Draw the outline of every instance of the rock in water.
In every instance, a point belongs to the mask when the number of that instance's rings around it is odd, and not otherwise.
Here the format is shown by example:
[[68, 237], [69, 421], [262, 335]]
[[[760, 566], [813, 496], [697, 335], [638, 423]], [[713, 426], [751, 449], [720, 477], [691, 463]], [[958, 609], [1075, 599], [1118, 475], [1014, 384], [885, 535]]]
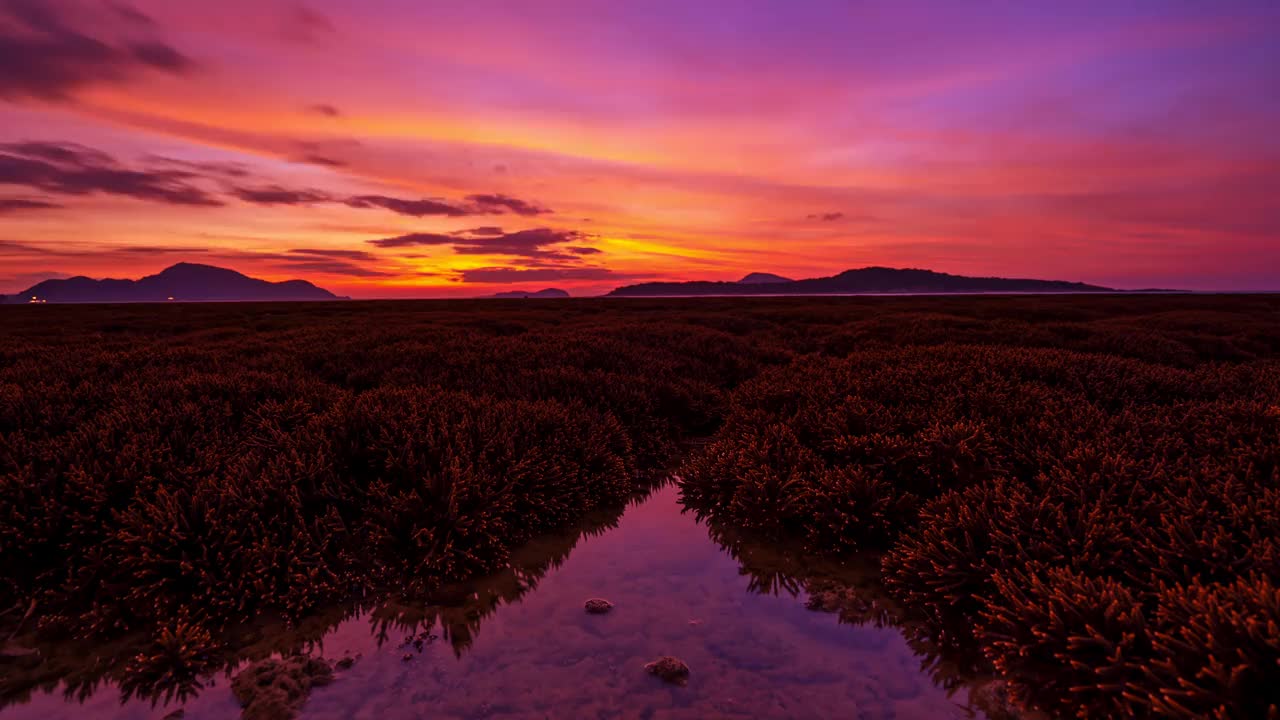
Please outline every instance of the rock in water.
[[614, 606], [610, 601], [600, 598], [590, 598], [585, 603], [585, 609], [588, 614], [604, 614], [609, 612]]
[[286, 720], [296, 716], [313, 687], [327, 684], [333, 680], [332, 668], [326, 662], [320, 659], [298, 655], [282, 659], [268, 659], [251, 664], [232, 679], [232, 691], [243, 708], [243, 720]]
[[970, 690], [970, 701], [972, 705], [981, 710], [992, 720], [1022, 720], [1026, 715], [1010, 695], [1008, 684], [1002, 680], [993, 680]]
[[646, 671], [660, 678], [666, 682], [683, 686], [687, 683], [690, 673], [690, 669], [682, 660], [669, 656], [664, 656], [645, 665]]

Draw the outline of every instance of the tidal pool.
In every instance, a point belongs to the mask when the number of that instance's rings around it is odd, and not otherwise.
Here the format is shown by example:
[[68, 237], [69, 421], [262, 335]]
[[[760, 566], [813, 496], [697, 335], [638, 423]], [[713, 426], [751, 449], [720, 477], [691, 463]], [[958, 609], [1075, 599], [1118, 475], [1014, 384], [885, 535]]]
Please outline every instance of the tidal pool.
[[[842, 614], [809, 607], [846, 605], [851, 593], [824, 594], [815, 588], [858, 586], [857, 576], [846, 568], [806, 562], [748, 542], [726, 540], [680, 509], [677, 489], [669, 484], [627, 508], [620, 517], [600, 519], [562, 537], [546, 538], [518, 552], [509, 571], [450, 589], [432, 606], [385, 605], [344, 611], [292, 632], [288, 646], [333, 660], [356, 659], [332, 684], [314, 689], [302, 710], [301, 718], [393, 720], [397, 718], [980, 718], [986, 715], [969, 704], [969, 691], [934, 660], [920, 655], [869, 593]], [[126, 700], [114, 682], [68, 684], [65, 680], [9, 700], [0, 720], [50, 720], [54, 718], [162, 718], [182, 708], [184, 719], [237, 717], [239, 710], [225, 672], [209, 680], [198, 694], [166, 703], [134, 698]], [[686, 686], [669, 685], [645, 672], [644, 665], [662, 655], [679, 657], [692, 669]], [[603, 615], [586, 614], [582, 603], [592, 597], [608, 598], [615, 608]], [[259, 647], [271, 647], [270, 633], [265, 633]]]

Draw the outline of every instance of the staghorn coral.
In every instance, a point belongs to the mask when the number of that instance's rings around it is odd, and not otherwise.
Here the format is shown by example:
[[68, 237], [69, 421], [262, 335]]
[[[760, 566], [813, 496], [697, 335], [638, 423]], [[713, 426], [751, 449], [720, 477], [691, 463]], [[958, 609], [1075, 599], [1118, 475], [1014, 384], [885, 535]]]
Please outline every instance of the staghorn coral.
[[[327, 604], [383, 584], [429, 594], [459, 576], [503, 569], [516, 545], [537, 531], [573, 524], [667, 470], [686, 439], [710, 437], [690, 452], [681, 475], [683, 496], [701, 515], [831, 555], [885, 549], [884, 580], [902, 603], [928, 619], [934, 633], [968, 643], [997, 600], [997, 579], [1032, 574], [1045, 584], [1098, 583], [1138, 604], [1153, 647], [1180, 606], [1165, 594], [1179, 587], [1220, 634], [1253, 649], [1232, 667], [1268, 666], [1268, 606], [1237, 578], [1266, 587], [1280, 580], [1280, 301], [1266, 297], [1031, 297], [718, 300], [581, 301], [551, 309], [463, 303], [16, 308], [0, 315], [0, 606], [39, 604], [41, 633], [84, 637], [158, 631], [189, 618], [214, 634], [265, 611], [296, 620]], [[1264, 711], [1230, 689], [1252, 675], [1215, 666], [1225, 655], [1202, 630], [1174, 646], [1187, 664], [1145, 665], [1147, 699], [1132, 712], [1174, 712], [1174, 704], [1227, 717]], [[1099, 691], [1085, 697], [1046, 683], [1039, 703], [1097, 715], [1128, 700]]]
[[1159, 594], [1152, 642], [1155, 659], [1144, 691], [1153, 714], [1174, 718], [1213, 718], [1219, 720], [1239, 717], [1280, 718], [1280, 588], [1273, 582], [1255, 576], [1213, 586], [1198, 584], [1169, 587]]
[[1148, 627], [1140, 603], [1128, 589], [1113, 580], [1087, 578], [1065, 569], [1032, 567], [1027, 570], [996, 574], [978, 621], [977, 639], [997, 671], [1008, 680], [1013, 698], [1028, 706], [1048, 711], [1053, 716], [1069, 715], [1118, 717], [1131, 716], [1145, 708], [1140, 690], [1152, 658]]
[[150, 645], [131, 660], [125, 668], [121, 688], [125, 697], [137, 696], [150, 697], [153, 702], [162, 698], [166, 702], [174, 698], [185, 700], [203, 688], [202, 677], [210, 674], [221, 666], [221, 649], [207, 629], [186, 621], [178, 621], [172, 628], [164, 627]]
[[[1127, 341], [1151, 333], [1110, 320], [1104, 333], [1081, 333], [1060, 343], [1088, 352], [1016, 347], [1037, 334], [964, 346], [929, 340], [927, 348], [887, 339], [892, 347], [843, 345], [844, 359], [808, 357], [762, 373], [731, 393], [725, 426], [681, 470], [685, 501], [714, 522], [767, 529], [773, 536], [802, 542], [810, 551], [843, 557], [862, 547], [884, 548], [883, 581], [900, 602], [927, 621], [935, 642], [981, 649], [1014, 693], [1059, 715], [1101, 716], [1217, 713], [1224, 718], [1270, 712], [1248, 704], [1237, 691], [1178, 710], [1176, 689], [1157, 703], [1151, 677], [1218, 676], [1221, 688], [1242, 684], [1277, 661], [1264, 642], [1240, 638], [1245, 647], [1260, 648], [1229, 670], [1182, 666], [1157, 672], [1153, 638], [1165, 627], [1156, 620], [1166, 586], [1197, 582], [1230, 598], [1245, 595], [1231, 584], [1241, 574], [1274, 583], [1280, 573], [1280, 480], [1274, 344], [1262, 340], [1247, 354], [1221, 343], [1178, 344], [1186, 315], [1164, 324], [1158, 344]], [[1268, 612], [1253, 602], [1229, 614], [1235, 632], [1268, 627]], [[1240, 365], [1202, 364], [1199, 352], [1218, 352]]]

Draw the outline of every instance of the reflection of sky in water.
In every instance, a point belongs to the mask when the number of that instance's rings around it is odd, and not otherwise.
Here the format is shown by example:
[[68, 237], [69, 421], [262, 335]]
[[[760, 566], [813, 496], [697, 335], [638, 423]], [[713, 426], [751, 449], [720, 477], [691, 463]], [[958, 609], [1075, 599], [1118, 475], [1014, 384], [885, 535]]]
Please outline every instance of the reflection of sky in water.
[[[801, 598], [748, 593], [749, 578], [690, 515], [680, 515], [675, 487], [666, 487], [626, 513], [615, 530], [581, 540], [561, 567], [550, 570], [534, 591], [486, 616], [467, 649], [458, 654], [443, 640], [426, 644], [421, 652], [399, 646], [406, 633], [392, 628], [380, 648], [369, 617], [357, 617], [338, 624], [316, 651], [331, 659], [359, 652], [363, 657], [332, 684], [314, 691], [303, 711], [303, 718], [607, 718], [799, 717], [810, 718], [973, 718], [965, 706], [966, 691], [951, 696], [932, 682], [897, 630], [839, 624], [835, 615], [807, 610]], [[121, 703], [112, 688], [98, 693], [85, 705], [68, 704], [58, 695], [40, 694], [30, 703], [0, 711], [3, 720], [69, 717], [160, 718], [175, 707], [152, 710], [146, 703]], [[216, 687], [185, 705], [187, 719], [218, 718], [237, 714], [226, 679], [219, 676]], [[644, 663], [667, 653], [685, 660], [693, 671], [688, 687], [670, 687], [643, 672]], [[617, 605], [611, 614], [596, 617], [582, 611], [585, 598], [606, 597]]]

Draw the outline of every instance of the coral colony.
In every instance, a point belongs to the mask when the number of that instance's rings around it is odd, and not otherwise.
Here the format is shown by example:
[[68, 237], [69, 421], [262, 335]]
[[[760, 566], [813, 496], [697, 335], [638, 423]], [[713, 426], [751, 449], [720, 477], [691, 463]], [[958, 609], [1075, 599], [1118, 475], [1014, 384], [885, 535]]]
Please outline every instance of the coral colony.
[[[827, 557], [878, 556], [886, 591], [933, 639], [1007, 682], [1012, 703], [1064, 716], [1264, 717], [1276, 708], [1280, 548], [1280, 300], [1263, 297], [1104, 297], [858, 300], [854, 299], [575, 301], [570, 305], [430, 304], [58, 308], [54, 333], [47, 315], [3, 315], [0, 337], [0, 591], [4, 607], [38, 608], [16, 634], [29, 642], [137, 637], [112, 673], [128, 692], [148, 696], [196, 691], [201, 677], [236, 662], [236, 627], [265, 613], [298, 620], [328, 605], [381, 591], [422, 598], [449, 581], [505, 567], [520, 542], [617, 503], [675, 469], [684, 502], [711, 522]], [[587, 611], [604, 612], [608, 601], [591, 599]]]

